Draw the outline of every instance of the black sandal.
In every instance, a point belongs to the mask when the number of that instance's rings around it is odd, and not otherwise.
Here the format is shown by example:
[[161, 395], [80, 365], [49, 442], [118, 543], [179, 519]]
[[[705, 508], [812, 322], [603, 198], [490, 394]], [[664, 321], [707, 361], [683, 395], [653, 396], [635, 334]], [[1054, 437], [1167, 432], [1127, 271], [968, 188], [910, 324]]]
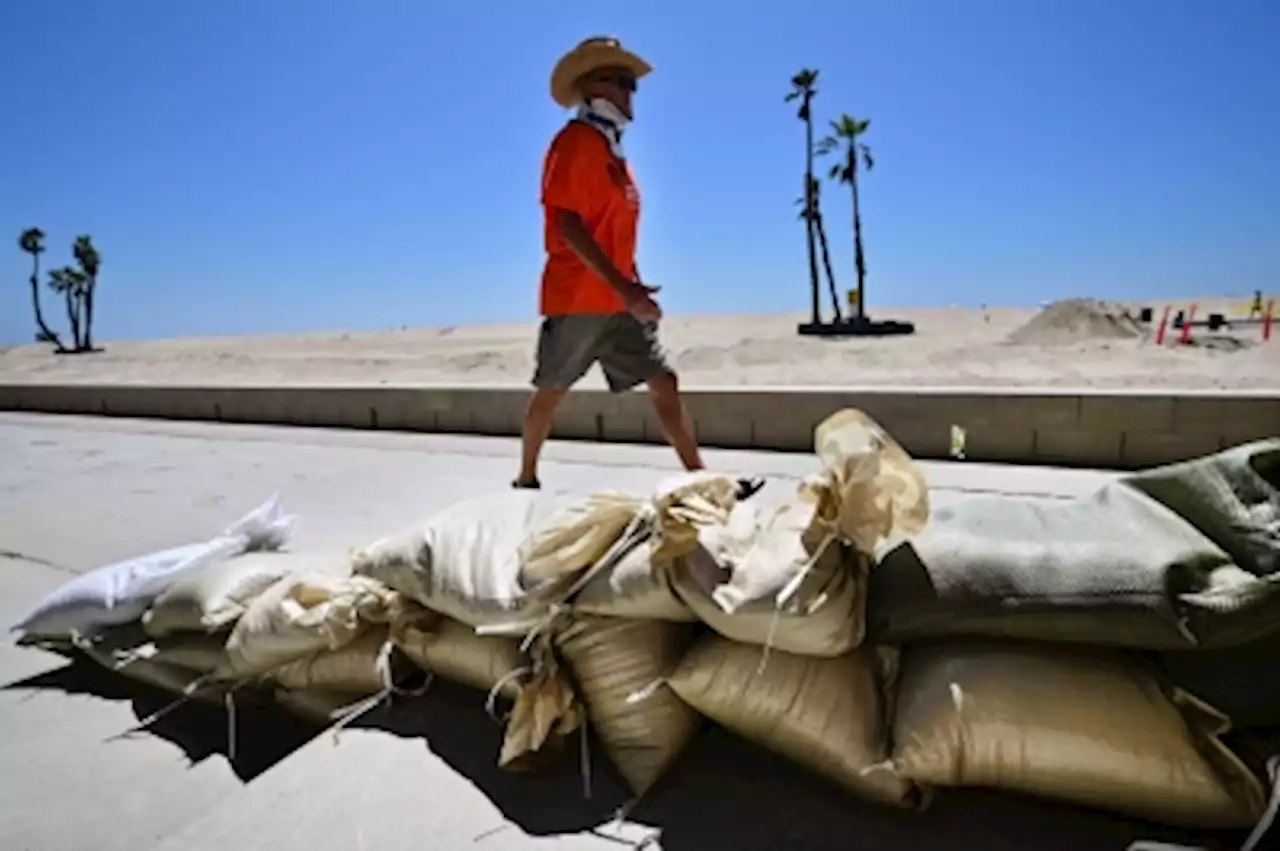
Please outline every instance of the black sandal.
[[511, 486], [514, 490], [515, 489], [541, 490], [541, 485], [537, 479], [530, 481], [523, 481], [518, 479], [512, 481]]
[[765, 486], [766, 482], [764, 478], [760, 477], [746, 477], [737, 480], [736, 500], [740, 501], [744, 501], [755, 495]]

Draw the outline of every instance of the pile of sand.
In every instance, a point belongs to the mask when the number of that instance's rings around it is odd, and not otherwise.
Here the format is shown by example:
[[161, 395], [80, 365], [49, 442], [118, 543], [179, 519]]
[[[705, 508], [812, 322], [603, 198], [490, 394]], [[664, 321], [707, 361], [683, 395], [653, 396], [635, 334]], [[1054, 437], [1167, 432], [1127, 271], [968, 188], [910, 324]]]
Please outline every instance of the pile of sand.
[[1031, 319], [1008, 336], [1008, 341], [1015, 344], [1056, 346], [1103, 340], [1120, 340], [1140, 338], [1145, 334], [1142, 325], [1120, 306], [1088, 298], [1074, 298], [1051, 303]]

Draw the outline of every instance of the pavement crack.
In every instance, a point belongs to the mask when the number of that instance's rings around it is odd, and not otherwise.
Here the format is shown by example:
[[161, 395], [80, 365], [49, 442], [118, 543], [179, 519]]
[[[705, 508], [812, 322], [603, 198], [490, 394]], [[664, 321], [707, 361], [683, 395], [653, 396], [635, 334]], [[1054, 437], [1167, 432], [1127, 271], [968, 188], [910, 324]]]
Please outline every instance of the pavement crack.
[[76, 571], [66, 566], [60, 565], [42, 558], [17, 551], [4, 549], [0, 549], [0, 559], [4, 559], [21, 561], [25, 561], [54, 569], [63, 572], [76, 575]]

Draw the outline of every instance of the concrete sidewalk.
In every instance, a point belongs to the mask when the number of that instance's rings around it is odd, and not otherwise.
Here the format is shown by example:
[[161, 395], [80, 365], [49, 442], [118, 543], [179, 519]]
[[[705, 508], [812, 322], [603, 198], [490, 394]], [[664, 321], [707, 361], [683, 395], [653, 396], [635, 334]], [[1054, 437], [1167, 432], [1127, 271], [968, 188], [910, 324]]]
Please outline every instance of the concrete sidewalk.
[[[575, 760], [544, 775], [507, 774], [494, 768], [500, 730], [482, 713], [483, 695], [441, 683], [422, 699], [379, 710], [337, 740], [328, 735], [308, 742], [298, 725], [273, 713], [243, 713], [236, 760], [226, 758], [226, 724], [221, 708], [186, 707], [137, 737], [109, 741], [167, 700], [108, 673], [6, 643], [0, 650], [0, 778], [0, 848], [37, 851], [304, 848], [320, 851], [466, 847], [591, 849], [643, 844], [672, 851], [969, 847], [986, 851], [1027, 847], [1074, 849], [1122, 849], [1132, 837], [1170, 834], [1099, 814], [979, 792], [943, 795], [926, 814], [900, 813], [865, 805], [722, 731], [704, 735], [626, 825], [612, 826], [610, 814], [625, 797], [605, 764], [595, 759], [593, 799], [584, 801]], [[456, 500], [507, 486], [519, 448], [514, 440], [0, 414], [0, 622], [12, 623], [46, 592], [73, 574], [116, 559], [208, 537], [276, 491], [301, 519], [295, 551], [341, 551], [405, 526]], [[548, 451], [543, 483], [554, 489], [648, 489], [676, 468], [669, 449], [618, 445], [554, 444]], [[1092, 492], [1110, 473], [962, 464], [924, 464], [936, 506], [971, 492], [1007, 492], [1062, 498]], [[811, 456], [714, 451], [706, 459], [715, 470], [768, 475], [775, 499], [817, 465]]]

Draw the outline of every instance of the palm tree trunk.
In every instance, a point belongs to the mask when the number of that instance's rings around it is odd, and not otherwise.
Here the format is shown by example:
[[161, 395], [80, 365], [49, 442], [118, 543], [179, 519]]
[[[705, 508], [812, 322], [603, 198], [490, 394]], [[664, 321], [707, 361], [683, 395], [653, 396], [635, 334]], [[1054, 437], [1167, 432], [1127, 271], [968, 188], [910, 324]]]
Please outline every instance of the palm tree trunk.
[[806, 96], [804, 105], [806, 128], [806, 165], [804, 193], [806, 216], [807, 247], [811, 292], [812, 323], [816, 325], [821, 323], [819, 289], [819, 277], [817, 263], [813, 215], [813, 163], [814, 157], [813, 124], [810, 109], [810, 97]]
[[82, 350], [80, 335], [80, 325], [78, 311], [78, 301], [72, 289], [68, 289], [65, 295], [66, 309], [71, 330], [72, 335], [73, 347], [72, 351], [78, 352]]
[[853, 217], [855, 264], [857, 276], [857, 314], [859, 320], [865, 320], [865, 264], [862, 239], [859, 198], [857, 162], [856, 149], [851, 148], [850, 159]]
[[829, 250], [829, 246], [820, 210], [814, 209], [815, 226], [820, 243], [822, 258], [833, 304], [835, 320], [838, 324], [843, 319]]
[[85, 351], [92, 352], [93, 348], [91, 331], [93, 318], [94, 294], [96, 287], [96, 275], [89, 280], [84, 297], [84, 312], [83, 339]]
[[33, 272], [30, 280], [33, 311], [38, 330], [43, 338], [54, 344], [58, 351], [65, 351], [65, 347], [55, 333], [48, 327], [43, 316], [39, 295], [39, 254], [33, 254]]

